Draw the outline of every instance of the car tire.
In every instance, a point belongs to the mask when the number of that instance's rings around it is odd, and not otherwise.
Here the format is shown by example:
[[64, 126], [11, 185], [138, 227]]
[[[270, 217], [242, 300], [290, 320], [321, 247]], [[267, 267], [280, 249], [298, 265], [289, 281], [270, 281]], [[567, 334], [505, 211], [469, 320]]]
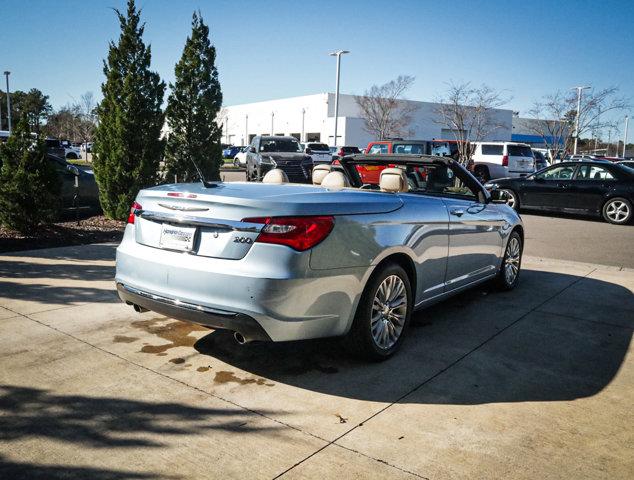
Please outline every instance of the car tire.
[[76, 160], [78, 159], [77, 155], [73, 153], [70, 153], [66, 155], [66, 159], [71, 160]]
[[520, 211], [520, 202], [518, 194], [513, 190], [509, 189], [501, 189], [501, 191], [508, 195], [507, 205], [508, 205], [516, 211]]
[[522, 238], [518, 231], [514, 230], [509, 237], [505, 250], [500, 269], [496, 277], [494, 282], [497, 289], [503, 291], [508, 291], [514, 289], [518, 282], [520, 274], [523, 249], [523, 243]]
[[480, 165], [476, 165], [474, 168], [474, 176], [483, 184], [490, 180], [490, 175], [488, 167]]
[[[350, 352], [358, 356], [375, 361], [380, 361], [388, 359], [397, 351], [401, 344], [408, 328], [414, 304], [410, 280], [404, 269], [396, 263], [386, 263], [370, 277], [359, 302], [351, 328], [344, 340]], [[393, 308], [386, 304], [390, 302], [394, 303]]]
[[632, 203], [627, 199], [620, 197], [616, 197], [608, 200], [604, 205], [602, 209], [602, 215], [604, 220], [612, 224], [623, 225], [628, 223], [632, 220], [633, 212]]

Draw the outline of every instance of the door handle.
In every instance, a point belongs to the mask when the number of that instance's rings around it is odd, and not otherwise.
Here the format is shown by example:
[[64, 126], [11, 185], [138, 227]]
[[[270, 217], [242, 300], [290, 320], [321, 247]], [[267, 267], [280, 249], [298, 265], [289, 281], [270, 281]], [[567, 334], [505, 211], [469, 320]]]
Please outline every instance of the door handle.
[[464, 210], [462, 209], [452, 209], [451, 211], [450, 209], [450, 214], [456, 216], [460, 217], [461, 216], [464, 214]]

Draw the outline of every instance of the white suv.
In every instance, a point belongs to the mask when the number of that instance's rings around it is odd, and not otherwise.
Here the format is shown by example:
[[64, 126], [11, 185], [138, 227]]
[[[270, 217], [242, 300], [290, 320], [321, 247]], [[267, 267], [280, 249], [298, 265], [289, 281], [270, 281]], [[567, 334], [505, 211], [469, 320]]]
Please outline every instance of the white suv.
[[313, 160], [314, 164], [323, 163], [328, 164], [332, 163], [332, 154], [330, 148], [326, 144], [314, 142], [307, 142], [304, 146], [304, 152], [308, 155], [310, 155]]
[[522, 143], [506, 142], [474, 142], [475, 150], [472, 158], [474, 163], [474, 174], [482, 183], [492, 179], [507, 177], [519, 177], [529, 175], [535, 171], [535, 159], [530, 146]]

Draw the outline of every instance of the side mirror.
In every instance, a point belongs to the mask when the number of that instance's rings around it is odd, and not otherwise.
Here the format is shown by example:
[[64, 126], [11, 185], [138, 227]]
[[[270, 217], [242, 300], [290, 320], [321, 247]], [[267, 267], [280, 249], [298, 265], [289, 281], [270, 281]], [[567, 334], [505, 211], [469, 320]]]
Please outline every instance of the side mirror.
[[251, 153], [256, 153], [256, 151], [255, 147], [251, 146], [248, 147], [248, 152]]
[[70, 165], [67, 165], [67, 170], [71, 173], [76, 176], [78, 176], [80, 175], [79, 170], [76, 166], [72, 165], [68, 164]]
[[305, 151], [305, 153], [309, 155], [312, 154], [312, 150], [310, 148], [306, 148]]

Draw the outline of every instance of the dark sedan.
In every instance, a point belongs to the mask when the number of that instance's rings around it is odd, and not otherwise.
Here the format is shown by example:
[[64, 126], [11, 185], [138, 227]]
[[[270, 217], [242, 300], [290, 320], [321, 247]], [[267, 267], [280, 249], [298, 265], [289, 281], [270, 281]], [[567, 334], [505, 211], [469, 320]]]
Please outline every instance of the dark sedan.
[[47, 156], [48, 161], [52, 163], [61, 180], [61, 206], [63, 211], [78, 209], [85, 210], [98, 211], [100, 208], [98, 187], [92, 170], [84, 170], [67, 162], [64, 158], [54, 155], [47, 155]]
[[507, 196], [508, 204], [517, 210], [521, 208], [602, 216], [607, 222], [615, 224], [626, 224], [633, 218], [634, 188], [634, 171], [622, 165], [604, 161], [575, 161], [558, 163], [526, 177], [497, 179], [486, 183], [487, 189], [504, 191]]

